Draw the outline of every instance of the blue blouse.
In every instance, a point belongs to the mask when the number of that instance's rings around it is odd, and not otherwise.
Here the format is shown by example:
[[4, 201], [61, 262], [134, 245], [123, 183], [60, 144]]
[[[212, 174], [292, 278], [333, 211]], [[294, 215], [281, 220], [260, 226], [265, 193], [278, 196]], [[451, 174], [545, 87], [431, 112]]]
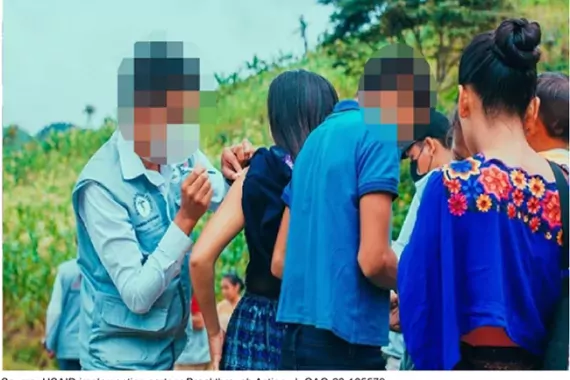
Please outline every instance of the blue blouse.
[[398, 276], [400, 320], [406, 346], [417, 370], [450, 370], [460, 361], [460, 340], [463, 335], [479, 327], [488, 326], [504, 328], [510, 339], [523, 348], [540, 356], [546, 347], [547, 326], [561, 293], [561, 276], [560, 263], [562, 239], [560, 202], [556, 184], [545, 181], [543, 177], [529, 174], [520, 168], [512, 168], [495, 159], [487, 159], [481, 154], [464, 160], [452, 163], [432, 175], [425, 189], [412, 236], [401, 257]]

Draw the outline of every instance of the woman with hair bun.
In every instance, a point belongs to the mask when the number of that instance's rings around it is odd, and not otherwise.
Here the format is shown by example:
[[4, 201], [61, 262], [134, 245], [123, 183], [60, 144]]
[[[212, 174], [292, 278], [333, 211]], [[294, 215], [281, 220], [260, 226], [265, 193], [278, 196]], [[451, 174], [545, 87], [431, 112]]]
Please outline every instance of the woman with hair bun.
[[459, 67], [458, 117], [467, 150], [480, 153], [460, 161], [453, 162], [429, 178], [412, 235], [401, 256], [398, 275], [400, 324], [407, 350], [417, 370], [532, 370], [540, 367], [548, 339], [547, 328], [561, 295], [561, 277], [560, 264], [563, 240], [559, 194], [553, 169], [560, 174], [560, 166], [553, 166], [529, 145], [525, 136], [524, 123], [538, 111], [536, 66], [540, 58], [538, 47], [541, 37], [540, 25], [523, 19], [511, 19], [502, 22], [495, 31], [477, 35], [463, 52]]

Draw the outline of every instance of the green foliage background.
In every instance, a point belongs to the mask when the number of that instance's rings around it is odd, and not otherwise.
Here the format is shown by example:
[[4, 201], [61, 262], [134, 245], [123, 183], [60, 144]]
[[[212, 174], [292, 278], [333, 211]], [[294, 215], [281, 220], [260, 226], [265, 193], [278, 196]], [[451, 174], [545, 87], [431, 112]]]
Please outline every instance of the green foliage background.
[[[78, 174], [89, 158], [113, 132], [114, 124], [109, 120], [99, 130], [71, 129], [65, 132], [54, 133], [42, 140], [18, 139], [21, 149], [4, 149], [3, 162], [3, 198], [4, 206], [3, 231], [4, 357], [4, 369], [33, 369], [50, 368], [52, 364], [42, 351], [40, 341], [44, 331], [45, 310], [51, 293], [51, 287], [58, 264], [77, 255], [74, 240], [75, 224], [70, 201], [70, 193]], [[271, 144], [265, 106], [268, 86], [276, 74], [286, 69], [301, 68], [319, 73], [331, 81], [342, 99], [352, 97], [357, 87], [363, 64], [374, 52], [380, 41], [365, 43], [338, 41], [308, 53], [304, 58], [296, 59], [284, 55], [274, 63], [268, 64], [256, 58], [247, 66], [252, 75], [242, 80], [237, 73], [217, 80], [223, 83], [219, 91], [217, 109], [202, 127], [202, 148], [215, 164], [219, 164], [219, 157], [223, 147], [246, 138], [258, 146]], [[523, 1], [519, 13], [531, 16], [540, 15], [545, 37], [542, 70], [568, 71], [568, 2]], [[216, 267], [218, 275], [232, 269], [243, 275], [247, 261], [247, 251], [243, 235], [239, 235], [224, 252]], [[407, 168], [403, 166], [400, 196], [394, 205], [394, 223], [393, 238], [397, 236], [413, 194], [413, 188]], [[446, 112], [451, 110], [457, 94], [455, 85], [438, 94], [440, 109]], [[456, 65], [447, 74], [456, 79]]]

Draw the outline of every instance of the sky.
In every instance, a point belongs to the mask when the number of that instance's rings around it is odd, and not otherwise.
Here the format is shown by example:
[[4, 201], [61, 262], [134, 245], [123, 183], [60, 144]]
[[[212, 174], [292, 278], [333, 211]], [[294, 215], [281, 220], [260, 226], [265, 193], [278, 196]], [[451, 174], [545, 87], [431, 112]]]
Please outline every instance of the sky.
[[240, 68], [256, 54], [260, 59], [269, 59], [278, 55], [280, 50], [286, 53], [302, 54], [303, 41], [295, 31], [299, 25], [299, 16], [304, 15], [308, 25], [307, 32], [310, 46], [315, 46], [319, 35], [327, 28], [331, 9], [317, 4], [316, 0], [66, 0], [3, 0], [3, 125], [16, 124], [33, 134], [52, 122], [69, 122], [79, 125], [86, 125], [85, 105], [90, 104], [97, 108], [91, 124], [98, 127], [106, 116], [116, 116], [117, 92], [117, 71], [122, 58], [132, 57], [134, 42], [149, 40], [171, 40], [185, 42], [185, 55], [199, 55], [204, 71], [229, 74]]

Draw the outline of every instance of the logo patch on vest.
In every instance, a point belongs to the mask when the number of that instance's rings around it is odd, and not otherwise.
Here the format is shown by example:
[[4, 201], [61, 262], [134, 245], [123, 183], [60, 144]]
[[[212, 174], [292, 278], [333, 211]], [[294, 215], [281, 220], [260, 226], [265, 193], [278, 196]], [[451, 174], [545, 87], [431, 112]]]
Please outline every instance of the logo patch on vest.
[[152, 205], [149, 195], [139, 193], [135, 195], [134, 200], [134, 206], [137, 213], [139, 215], [144, 218], [148, 217], [150, 214], [152, 210]]
[[180, 182], [182, 175], [182, 169], [179, 167], [175, 167], [174, 166], [172, 175], [171, 180], [172, 183], [177, 184]]
[[80, 275], [79, 276], [78, 275], [72, 284], [71, 287], [72, 290], [80, 290], [81, 284], [81, 275]]

